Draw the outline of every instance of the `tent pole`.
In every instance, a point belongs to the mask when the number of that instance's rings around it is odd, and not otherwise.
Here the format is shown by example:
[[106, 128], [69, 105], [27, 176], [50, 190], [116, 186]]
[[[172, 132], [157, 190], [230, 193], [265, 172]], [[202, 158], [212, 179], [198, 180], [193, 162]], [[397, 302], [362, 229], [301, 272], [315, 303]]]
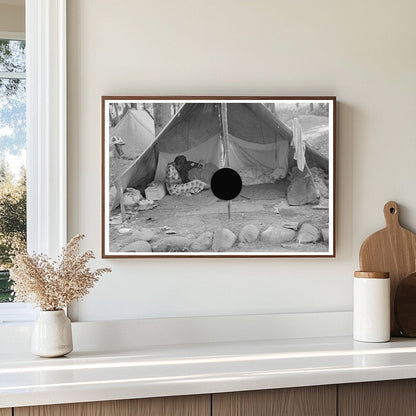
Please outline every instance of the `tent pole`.
[[117, 178], [117, 190], [119, 195], [120, 201], [120, 206], [122, 217], [122, 223], [124, 223], [126, 218], [126, 215], [124, 201], [124, 194], [121, 179], [121, 171], [120, 160], [120, 156], [116, 150], [115, 155], [116, 164]]
[[229, 140], [228, 123], [227, 104], [225, 103], [221, 103], [221, 121], [222, 137], [224, 146], [225, 158], [225, 167], [230, 167], [229, 152]]
[[[222, 137], [224, 145], [225, 159], [225, 167], [230, 167], [230, 159], [229, 152], [230, 148], [229, 143], [228, 120], [227, 105], [226, 103], [221, 103], [221, 121]], [[228, 218], [229, 219], [231, 219], [231, 200], [229, 200], [227, 204]]]

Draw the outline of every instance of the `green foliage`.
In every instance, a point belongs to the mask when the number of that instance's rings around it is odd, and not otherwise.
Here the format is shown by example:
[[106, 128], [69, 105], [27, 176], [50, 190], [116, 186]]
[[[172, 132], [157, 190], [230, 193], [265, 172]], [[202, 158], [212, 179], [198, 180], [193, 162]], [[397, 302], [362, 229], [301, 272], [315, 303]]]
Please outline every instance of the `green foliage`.
[[5, 270], [0, 270], [0, 303], [9, 302], [13, 300], [13, 293], [11, 289], [11, 285], [12, 283], [10, 280], [9, 271]]
[[[9, 273], [7, 269], [11, 267], [11, 256], [15, 247], [20, 246], [26, 242], [26, 172], [22, 169], [20, 179], [15, 180], [6, 159], [10, 155], [20, 155], [26, 144], [26, 80], [19, 78], [2, 78], [0, 82], [0, 154], [4, 156], [0, 161], [0, 302], [10, 302], [13, 297], [10, 287], [12, 283], [9, 279]], [[26, 69], [25, 64], [25, 41], [0, 40], [0, 72], [11, 73], [24, 73]]]
[[17, 182], [13, 181], [13, 177], [10, 172], [8, 165], [3, 160], [0, 164], [0, 269], [8, 269], [11, 265], [11, 257], [14, 249], [26, 241], [26, 171], [22, 169], [21, 177]]

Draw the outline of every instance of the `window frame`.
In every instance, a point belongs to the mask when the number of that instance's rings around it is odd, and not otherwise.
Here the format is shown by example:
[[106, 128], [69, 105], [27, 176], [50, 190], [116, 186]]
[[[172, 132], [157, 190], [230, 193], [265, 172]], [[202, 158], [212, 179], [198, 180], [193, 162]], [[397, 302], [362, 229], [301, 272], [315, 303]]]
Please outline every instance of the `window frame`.
[[[32, 305], [19, 303], [17, 304], [11, 302], [9, 303], [0, 303], [0, 324], [6, 324], [20, 322], [26, 322], [34, 319], [34, 311]], [[0, 31], [0, 40], [15, 40], [20, 41], [25, 40], [25, 32], [10, 32]], [[27, 73], [0, 72], [0, 79], [13, 79], [17, 78], [22, 79], [27, 79]], [[27, 98], [27, 92], [26, 94], [26, 100]]]
[[67, 110], [66, 59], [66, 0], [26, 0], [26, 38], [27, 60], [26, 64], [27, 80], [27, 138], [28, 212], [28, 250], [42, 252], [53, 257], [57, 255], [67, 239], [67, 131], [66, 114]]
[[[55, 258], [67, 240], [67, 104], [66, 43], [66, 0], [25, 0], [25, 33], [1, 32], [0, 35], [15, 36], [22, 36], [26, 41], [26, 92], [27, 103], [26, 107], [27, 143], [27, 239], [28, 251], [42, 252]], [[0, 324], [33, 321], [36, 313], [31, 305], [15, 303], [2, 303], [0, 307]]]

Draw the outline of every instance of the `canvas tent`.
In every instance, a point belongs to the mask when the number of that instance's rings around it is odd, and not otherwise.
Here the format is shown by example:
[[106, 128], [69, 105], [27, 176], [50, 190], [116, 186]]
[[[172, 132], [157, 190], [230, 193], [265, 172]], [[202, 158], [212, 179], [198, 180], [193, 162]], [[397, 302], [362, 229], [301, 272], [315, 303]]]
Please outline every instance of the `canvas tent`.
[[119, 136], [124, 142], [123, 150], [126, 157], [136, 158], [143, 153], [154, 140], [155, 136], [154, 122], [151, 116], [144, 110], [129, 109], [116, 126], [110, 129], [110, 138], [113, 136]]
[[123, 188], [132, 187], [142, 190], [153, 180], [164, 181], [167, 162], [172, 162], [177, 155], [185, 155], [188, 160], [197, 161], [202, 160], [213, 163], [220, 168], [226, 166], [230, 167], [240, 172], [245, 169], [256, 168], [272, 173], [275, 178], [285, 178], [290, 166], [290, 145], [292, 138], [292, 131], [274, 115], [262, 103], [186, 103], [159, 134], [155, 140], [145, 151], [123, 174], [121, 178]]

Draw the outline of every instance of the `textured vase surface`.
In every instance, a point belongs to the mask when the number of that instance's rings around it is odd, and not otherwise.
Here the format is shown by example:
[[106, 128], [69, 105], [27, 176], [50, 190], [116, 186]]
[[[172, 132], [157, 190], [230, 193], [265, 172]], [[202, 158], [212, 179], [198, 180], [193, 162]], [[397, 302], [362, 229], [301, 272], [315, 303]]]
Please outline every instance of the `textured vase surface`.
[[73, 351], [71, 322], [62, 309], [57, 311], [40, 311], [38, 319], [34, 323], [32, 337], [31, 351], [32, 353], [41, 357], [58, 357], [63, 356]]

